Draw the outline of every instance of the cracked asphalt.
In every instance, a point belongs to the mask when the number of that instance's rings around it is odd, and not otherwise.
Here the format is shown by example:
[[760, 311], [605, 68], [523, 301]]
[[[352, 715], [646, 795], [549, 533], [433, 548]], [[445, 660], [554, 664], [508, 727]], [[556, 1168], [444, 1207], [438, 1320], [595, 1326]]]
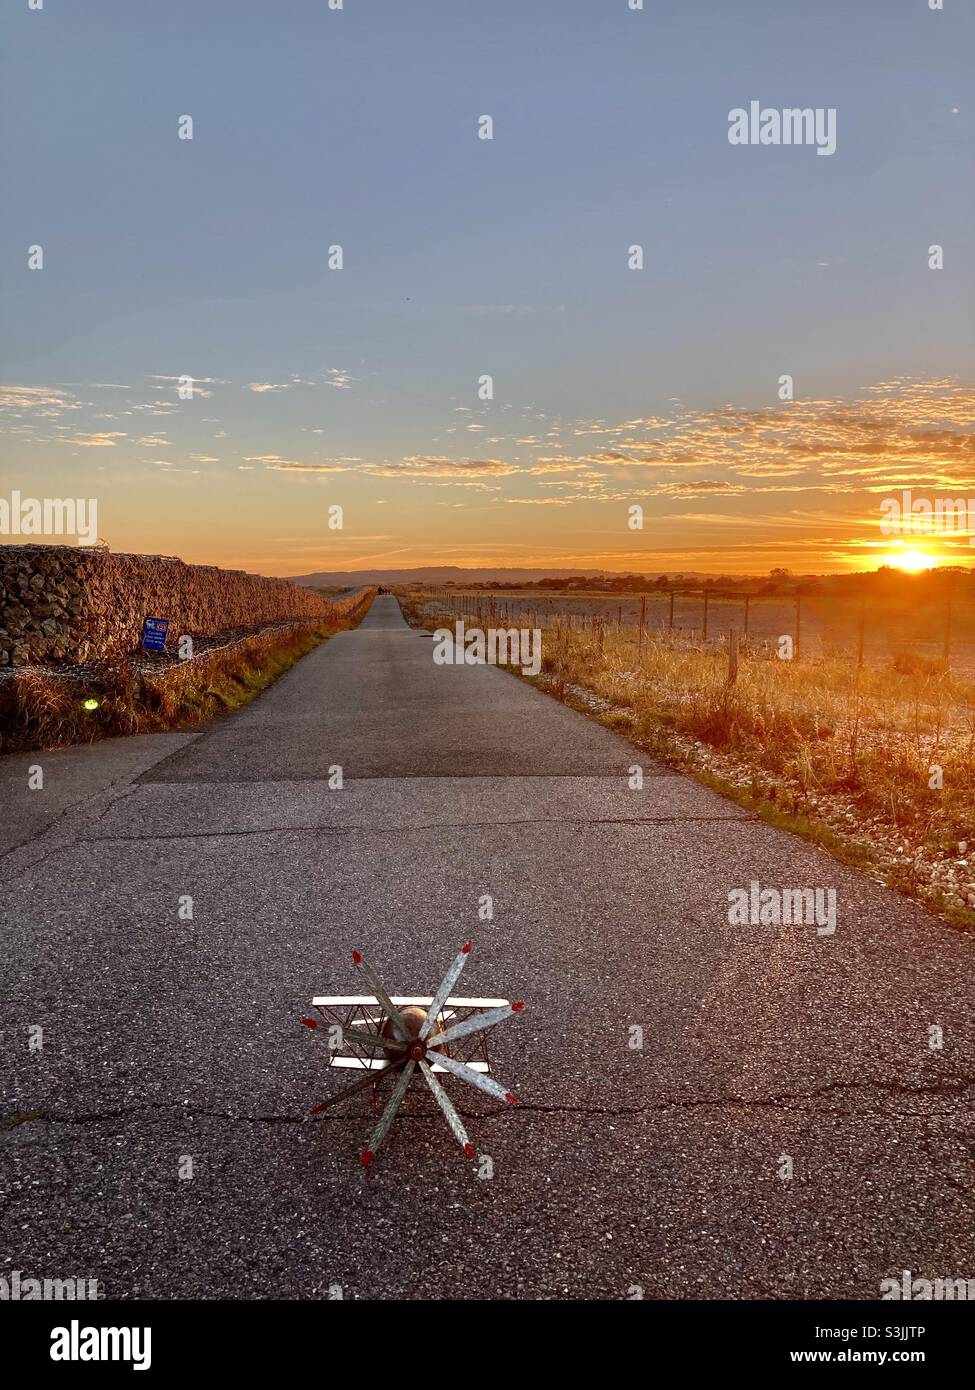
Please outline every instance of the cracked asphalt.
[[[971, 1001], [975, 942], [804, 842], [772, 828], [497, 668], [434, 666], [429, 635], [407, 629], [394, 598], [380, 597], [359, 627], [316, 649], [253, 704], [194, 733], [137, 738], [3, 760], [0, 1202], [0, 1274], [98, 1277], [107, 1298], [320, 1298], [340, 1284], [345, 1298], [595, 1299], [660, 1298], [876, 1298], [881, 1280], [907, 1267], [918, 1277], [975, 1277], [975, 1023]], [[449, 1081], [481, 1159], [466, 1161], [426, 1092], [412, 1093], [368, 1175], [357, 1161], [373, 1123], [367, 1099], [308, 1123], [303, 1113], [349, 1077], [326, 1073], [322, 1043], [298, 1023], [315, 993], [362, 992], [350, 951], [360, 947], [393, 993], [430, 993], [466, 938], [476, 941], [462, 992], [525, 999], [526, 1010], [493, 1033], [494, 1071], [524, 1102], [510, 1108]], [[837, 932], [819, 937], [814, 926], [729, 926], [728, 892], [756, 880], [763, 886], [836, 889]], [[44, 791], [28, 791], [27, 767], [43, 765]], [[640, 791], [627, 783], [634, 763], [646, 772]], [[343, 767], [344, 788], [328, 789], [333, 766]], [[478, 918], [484, 894], [494, 901], [491, 921]]]

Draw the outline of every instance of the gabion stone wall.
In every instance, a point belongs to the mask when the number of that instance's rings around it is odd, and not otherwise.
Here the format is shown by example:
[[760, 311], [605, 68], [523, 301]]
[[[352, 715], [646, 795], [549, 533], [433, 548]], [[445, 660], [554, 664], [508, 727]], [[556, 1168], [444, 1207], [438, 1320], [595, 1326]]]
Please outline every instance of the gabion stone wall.
[[169, 557], [119, 554], [96, 548], [38, 545], [0, 547], [0, 667], [118, 659], [140, 648], [145, 617], [169, 618], [169, 642], [178, 642], [180, 635], [205, 636], [236, 627], [281, 619], [338, 617], [355, 605], [359, 597], [333, 602], [290, 582], [207, 566], [193, 566]]

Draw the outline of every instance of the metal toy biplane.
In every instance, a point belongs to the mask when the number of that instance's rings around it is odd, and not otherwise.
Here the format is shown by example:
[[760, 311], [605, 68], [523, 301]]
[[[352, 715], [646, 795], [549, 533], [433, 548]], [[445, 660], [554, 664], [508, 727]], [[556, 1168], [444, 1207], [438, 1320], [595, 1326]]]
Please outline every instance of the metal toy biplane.
[[503, 999], [454, 997], [451, 993], [473, 948], [469, 941], [461, 948], [434, 996], [390, 997], [358, 951], [353, 951], [353, 960], [373, 992], [363, 996], [317, 996], [311, 1001], [322, 1021], [306, 1017], [301, 1022], [315, 1031], [324, 1023], [329, 1036], [329, 1066], [366, 1070], [367, 1076], [308, 1111], [309, 1119], [371, 1085], [375, 1106], [379, 1088], [389, 1079], [395, 1079], [393, 1090], [360, 1161], [368, 1168], [388, 1131], [417, 1069], [428, 1085], [451, 1130], [470, 1159], [476, 1154], [458, 1113], [436, 1075], [447, 1073], [507, 1103], [514, 1104], [517, 1098], [491, 1077], [486, 1033], [498, 1023], [522, 1010], [524, 1004]]

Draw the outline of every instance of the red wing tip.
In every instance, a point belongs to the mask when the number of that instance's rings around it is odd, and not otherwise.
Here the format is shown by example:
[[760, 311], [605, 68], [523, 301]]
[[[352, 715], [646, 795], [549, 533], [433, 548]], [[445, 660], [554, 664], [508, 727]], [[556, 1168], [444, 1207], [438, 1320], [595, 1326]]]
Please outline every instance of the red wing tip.
[[361, 1163], [364, 1168], [367, 1168], [372, 1162], [374, 1158], [374, 1153], [371, 1151], [364, 1151], [361, 1157]]
[[353, 962], [357, 965], [361, 963], [362, 957], [360, 952], [356, 950], [352, 950], [352, 956]]
[[519, 1012], [523, 1010], [524, 1006], [524, 1001], [517, 1001], [511, 1005], [512, 1011], [515, 1012]]
[[469, 953], [472, 949], [473, 945], [473, 941], [468, 941], [462, 948], [462, 953], [465, 954]]
[[306, 1114], [310, 1117], [319, 1114], [327, 1108], [327, 1103], [321, 1103], [311, 1108]]
[[301, 1023], [307, 1027], [314, 1029], [318, 1027], [317, 1021], [309, 1018], [302, 1018]]
[[505, 1095], [505, 1100], [510, 1104], [514, 1104], [518, 1103], [518, 1098], [512, 1092], [508, 1091]]
[[473, 1144], [468, 1142], [464, 1146], [464, 1150], [466, 1155], [469, 1159], [473, 1159], [475, 1156], [475, 1150]]

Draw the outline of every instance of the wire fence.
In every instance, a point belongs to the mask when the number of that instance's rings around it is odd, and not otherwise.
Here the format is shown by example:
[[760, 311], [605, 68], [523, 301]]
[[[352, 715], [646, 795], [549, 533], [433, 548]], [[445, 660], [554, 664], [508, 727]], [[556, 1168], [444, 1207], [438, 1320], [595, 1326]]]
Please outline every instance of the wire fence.
[[975, 676], [975, 595], [963, 586], [947, 587], [909, 609], [884, 597], [836, 595], [767, 595], [700, 588], [677, 588], [633, 595], [516, 594], [440, 589], [415, 597], [432, 599], [446, 612], [482, 627], [539, 627], [560, 623], [574, 629], [599, 631], [617, 627], [639, 647], [647, 640], [662, 640], [703, 647], [727, 645], [732, 637], [752, 655], [779, 655], [783, 638], [789, 638], [793, 660], [843, 657], [858, 665], [893, 664], [905, 670], [913, 665], [949, 666], [958, 673]]

